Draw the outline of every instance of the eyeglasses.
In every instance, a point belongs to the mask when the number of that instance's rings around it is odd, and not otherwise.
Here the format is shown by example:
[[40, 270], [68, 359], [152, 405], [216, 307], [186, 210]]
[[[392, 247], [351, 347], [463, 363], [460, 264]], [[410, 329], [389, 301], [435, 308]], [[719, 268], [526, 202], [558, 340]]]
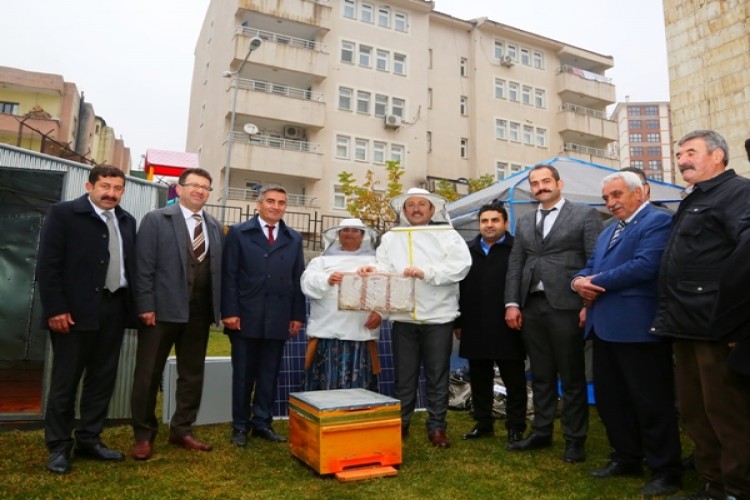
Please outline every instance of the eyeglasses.
[[187, 183], [181, 184], [182, 186], [198, 190], [203, 190], [209, 192], [210, 192], [214, 189], [210, 186], [202, 185], [197, 183], [191, 182]]

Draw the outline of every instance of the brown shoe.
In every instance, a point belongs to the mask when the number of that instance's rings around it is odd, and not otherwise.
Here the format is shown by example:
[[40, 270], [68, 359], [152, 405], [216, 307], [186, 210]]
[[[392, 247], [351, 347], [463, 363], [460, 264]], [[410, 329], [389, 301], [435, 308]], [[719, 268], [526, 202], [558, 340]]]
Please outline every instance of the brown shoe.
[[203, 451], [212, 451], [212, 446], [206, 443], [200, 441], [190, 435], [183, 436], [169, 436], [169, 443], [180, 446], [186, 449], [192, 450]]
[[131, 452], [133, 459], [138, 460], [147, 460], [151, 458], [153, 451], [153, 443], [149, 440], [145, 440], [141, 441], [137, 441]]
[[431, 431], [430, 430], [428, 436], [430, 441], [432, 445], [438, 448], [450, 448], [450, 443], [446, 437], [445, 430], [441, 429], [436, 429]]

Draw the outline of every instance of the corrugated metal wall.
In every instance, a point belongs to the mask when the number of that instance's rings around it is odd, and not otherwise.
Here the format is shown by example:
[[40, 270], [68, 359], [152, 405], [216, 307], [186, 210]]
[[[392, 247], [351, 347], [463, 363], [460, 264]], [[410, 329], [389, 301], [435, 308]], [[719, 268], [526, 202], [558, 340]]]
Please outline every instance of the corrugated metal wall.
[[[69, 200], [79, 197], [86, 192], [85, 187], [91, 167], [85, 165], [6, 145], [0, 143], [0, 167], [17, 168], [27, 170], [46, 170], [66, 172], [63, 188], [62, 200]], [[120, 355], [120, 362], [116, 385], [109, 409], [109, 418], [122, 419], [130, 417], [130, 400], [137, 342], [137, 330], [126, 330]], [[166, 199], [166, 187], [140, 179], [128, 177], [126, 183], [126, 191], [122, 200], [121, 206], [132, 214], [139, 223], [145, 214], [158, 207], [160, 199]], [[49, 385], [51, 357], [51, 349], [48, 348], [45, 364], [43, 399], [43, 412]]]

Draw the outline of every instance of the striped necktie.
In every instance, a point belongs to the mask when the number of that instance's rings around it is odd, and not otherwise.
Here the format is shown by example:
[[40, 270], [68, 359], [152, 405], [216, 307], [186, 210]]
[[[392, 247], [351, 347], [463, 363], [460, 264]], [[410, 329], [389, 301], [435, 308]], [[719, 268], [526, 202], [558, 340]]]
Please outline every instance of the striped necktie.
[[206, 255], [205, 234], [203, 230], [202, 218], [200, 214], [195, 214], [192, 216], [196, 221], [192, 243], [194, 255], [199, 262], [203, 261]]
[[623, 229], [626, 225], [625, 221], [620, 220], [618, 223], [616, 228], [613, 234], [609, 244], [609, 248], [612, 248], [617, 240], [618, 240]]

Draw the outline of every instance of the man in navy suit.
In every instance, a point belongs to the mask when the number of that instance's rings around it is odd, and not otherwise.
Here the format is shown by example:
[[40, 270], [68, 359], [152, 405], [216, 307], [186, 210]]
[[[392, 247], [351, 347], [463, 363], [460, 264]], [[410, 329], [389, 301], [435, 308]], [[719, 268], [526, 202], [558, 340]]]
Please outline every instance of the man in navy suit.
[[272, 430], [272, 413], [277, 379], [286, 340], [300, 331], [305, 318], [305, 298], [301, 290], [301, 276], [304, 270], [304, 260], [301, 234], [287, 226], [282, 219], [286, 209], [287, 198], [285, 189], [278, 185], [267, 185], [260, 189], [257, 205], [258, 214], [247, 222], [233, 226], [227, 236], [224, 253], [221, 308], [223, 324], [231, 342], [232, 369], [232, 432], [230, 443], [243, 448], [247, 443], [247, 433], [274, 442], [283, 442], [287, 439]]
[[49, 329], [53, 355], [51, 380], [45, 412], [45, 440], [50, 454], [46, 469], [54, 473], [63, 474], [70, 472], [70, 453], [74, 443], [71, 434], [74, 424], [76, 395], [81, 377], [85, 373], [80, 402], [80, 424], [75, 433], [75, 455], [105, 461], [122, 461], [124, 457], [122, 453], [107, 448], [100, 440], [116, 378], [120, 352], [125, 326], [135, 326], [132, 301], [136, 223], [132, 215], [118, 206], [125, 189], [125, 175], [118, 167], [98, 166], [91, 170], [86, 186], [87, 194], [77, 199], [56, 204], [50, 207], [41, 234], [38, 259], [37, 274], [44, 326]]
[[682, 475], [681, 453], [674, 394], [674, 379], [671, 343], [650, 334], [657, 303], [657, 283], [660, 261], [670, 233], [671, 216], [653, 207], [646, 199], [641, 179], [633, 172], [617, 172], [602, 179], [602, 198], [618, 222], [607, 227], [598, 238], [594, 253], [585, 267], [572, 279], [572, 285], [587, 305], [585, 330], [587, 338], [593, 338], [593, 368], [597, 408], [613, 449], [607, 466], [590, 472], [593, 477], [600, 478], [627, 475], [641, 475], [643, 460], [652, 469], [652, 476], [641, 492], [646, 497], [670, 495], [679, 489]]

